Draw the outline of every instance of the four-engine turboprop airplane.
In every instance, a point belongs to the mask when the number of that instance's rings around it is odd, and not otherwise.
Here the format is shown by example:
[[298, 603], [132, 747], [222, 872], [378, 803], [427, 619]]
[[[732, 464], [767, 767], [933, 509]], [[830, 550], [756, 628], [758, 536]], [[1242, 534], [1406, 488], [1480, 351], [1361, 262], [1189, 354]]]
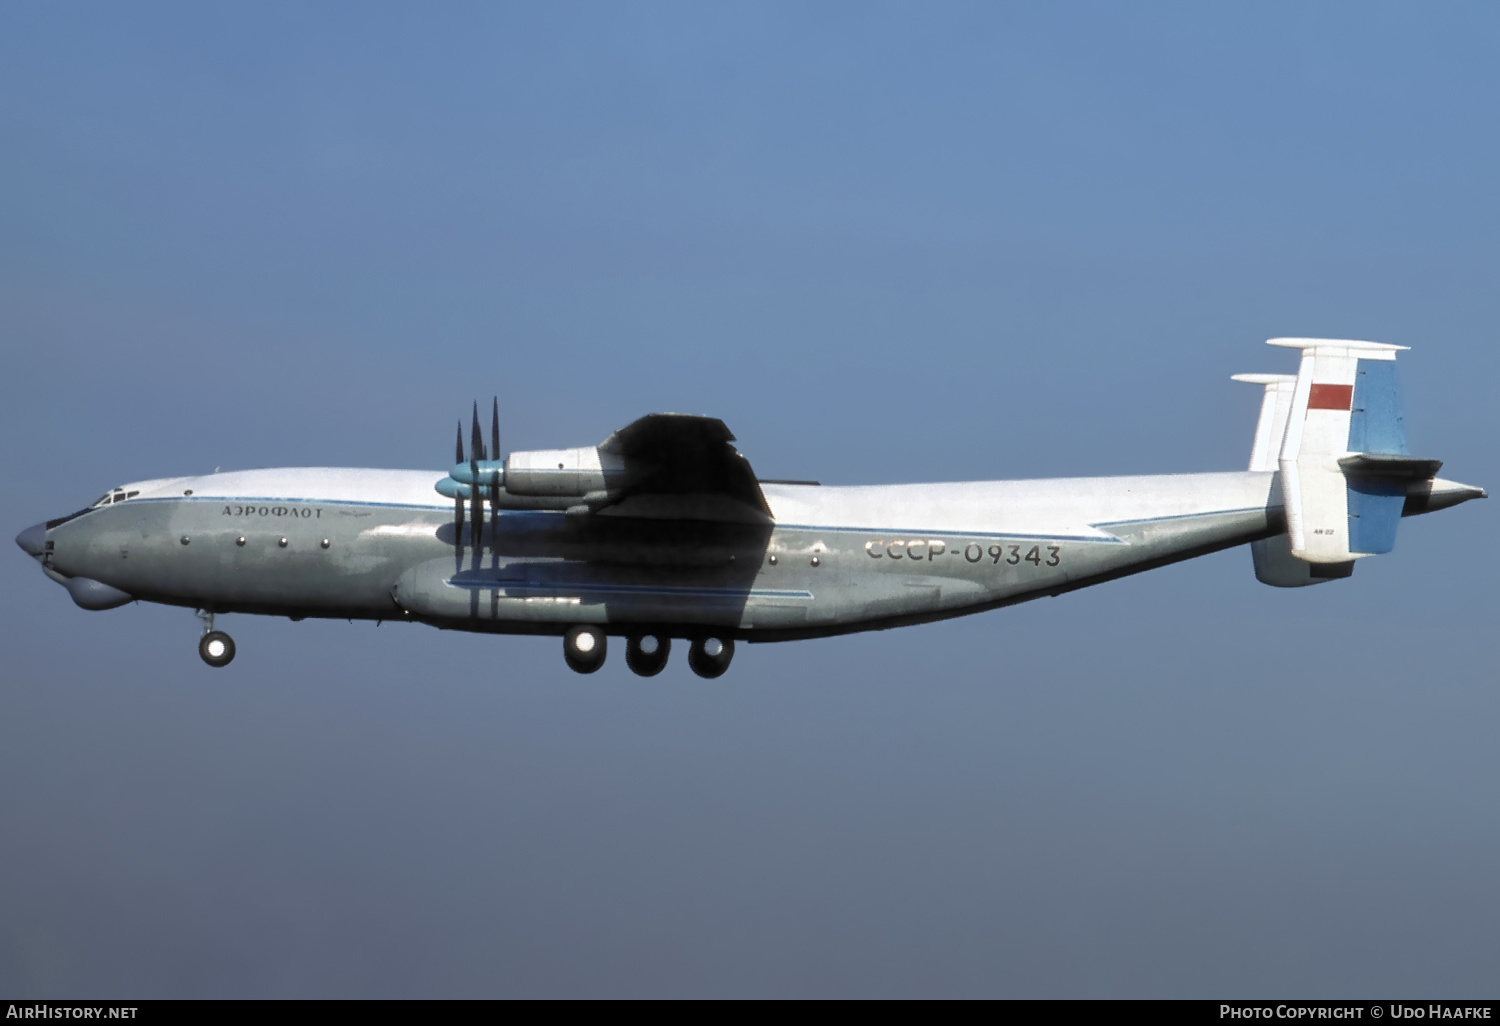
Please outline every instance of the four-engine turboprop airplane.
[[475, 406], [469, 457], [465, 458], [462, 424], [451, 472], [312, 468], [260, 470], [136, 482], [112, 490], [87, 509], [22, 531], [16, 541], [84, 609], [101, 610], [138, 600], [195, 608], [204, 621], [198, 652], [211, 667], [229, 664], [236, 646], [213, 621], [219, 613], [414, 621], [456, 630], [561, 635], [568, 666], [587, 674], [604, 664], [607, 636], [625, 637], [628, 667], [645, 677], [663, 670], [674, 638], [690, 641], [689, 666], [703, 678], [725, 672], [737, 641], [785, 641], [923, 623], [1065, 592], [1233, 546], [1251, 544], [1256, 576], [1269, 585], [1292, 588], [1349, 576], [1358, 558], [1392, 551], [1399, 519], [1487, 495], [1482, 489], [1436, 478], [1441, 462], [1408, 455], [1394, 371], [1397, 346], [1350, 340], [1272, 339], [1270, 344], [1301, 350], [1298, 375], [1239, 375], [1265, 387], [1249, 470], [1226, 473], [843, 487], [757, 479], [721, 420], [673, 414], [646, 415], [593, 447], [500, 454], [497, 405], [492, 408], [491, 447], [485, 448]]

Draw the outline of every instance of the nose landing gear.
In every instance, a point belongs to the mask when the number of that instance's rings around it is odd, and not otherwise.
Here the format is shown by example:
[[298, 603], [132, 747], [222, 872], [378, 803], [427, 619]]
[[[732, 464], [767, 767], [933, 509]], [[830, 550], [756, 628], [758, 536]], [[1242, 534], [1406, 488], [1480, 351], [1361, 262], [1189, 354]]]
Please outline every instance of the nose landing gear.
[[226, 666], [233, 660], [236, 650], [234, 640], [226, 633], [214, 629], [214, 613], [200, 610], [198, 614], [204, 624], [204, 629], [198, 645], [198, 652], [203, 661], [212, 667], [219, 668]]
[[201, 658], [210, 666], [217, 668], [225, 666], [232, 661], [235, 655], [235, 645], [232, 639], [227, 633], [220, 631], [210, 631], [201, 637], [198, 648]]
[[722, 638], [711, 637], [694, 639], [691, 644], [688, 659], [690, 668], [700, 677], [710, 679], [719, 677], [727, 670], [734, 654], [734, 642], [732, 638]]
[[670, 652], [670, 638], [652, 634], [632, 636], [627, 641], [626, 662], [630, 669], [639, 676], [648, 677], [658, 674], [666, 666]]

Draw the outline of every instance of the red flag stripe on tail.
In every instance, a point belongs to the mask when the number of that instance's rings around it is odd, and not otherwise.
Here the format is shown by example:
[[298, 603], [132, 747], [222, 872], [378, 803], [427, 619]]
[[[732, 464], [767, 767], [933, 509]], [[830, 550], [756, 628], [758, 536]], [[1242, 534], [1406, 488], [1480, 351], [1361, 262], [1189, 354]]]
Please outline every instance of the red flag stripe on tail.
[[1308, 404], [1308, 410], [1316, 409], [1344, 411], [1350, 411], [1352, 404], [1353, 385], [1323, 384], [1313, 383], [1310, 389]]

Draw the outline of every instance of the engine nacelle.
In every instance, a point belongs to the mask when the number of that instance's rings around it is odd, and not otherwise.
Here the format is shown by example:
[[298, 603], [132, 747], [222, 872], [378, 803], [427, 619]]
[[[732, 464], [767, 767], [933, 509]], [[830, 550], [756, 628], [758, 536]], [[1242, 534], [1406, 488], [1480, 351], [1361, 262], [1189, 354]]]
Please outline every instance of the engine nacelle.
[[505, 460], [503, 480], [505, 490], [513, 495], [563, 497], [580, 497], [618, 487], [624, 483], [625, 471], [623, 459], [616, 455], [601, 452], [597, 446], [568, 449], [513, 452]]

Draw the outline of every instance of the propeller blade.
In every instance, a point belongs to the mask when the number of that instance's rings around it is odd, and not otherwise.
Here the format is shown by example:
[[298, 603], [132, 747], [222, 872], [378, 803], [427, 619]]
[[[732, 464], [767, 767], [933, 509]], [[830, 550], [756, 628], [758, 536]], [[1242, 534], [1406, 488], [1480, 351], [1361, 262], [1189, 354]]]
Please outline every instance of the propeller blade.
[[[464, 501], [461, 494], [455, 494], [455, 543], [457, 548], [461, 550], [463, 537], [464, 515]], [[455, 463], [462, 463], [464, 459], [462, 425], [460, 419], [457, 429], [456, 452]]]
[[492, 411], [492, 422], [491, 427], [492, 451], [489, 457], [497, 462], [501, 459], [500, 439], [498, 413], [498, 396], [493, 398]]
[[[498, 412], [498, 396], [494, 396], [492, 402], [492, 413], [491, 434], [492, 448], [488, 458], [498, 462], [502, 459], [501, 455]], [[499, 516], [498, 493], [498, 484], [499, 474], [494, 474], [491, 478], [490, 506], [491, 510], [491, 522], [498, 525]]]
[[477, 400], [473, 402], [471, 441], [471, 458], [472, 482], [471, 486], [472, 544], [475, 550], [476, 569], [479, 563], [484, 513], [478, 475], [478, 461], [485, 458], [482, 433], [477, 414]]

